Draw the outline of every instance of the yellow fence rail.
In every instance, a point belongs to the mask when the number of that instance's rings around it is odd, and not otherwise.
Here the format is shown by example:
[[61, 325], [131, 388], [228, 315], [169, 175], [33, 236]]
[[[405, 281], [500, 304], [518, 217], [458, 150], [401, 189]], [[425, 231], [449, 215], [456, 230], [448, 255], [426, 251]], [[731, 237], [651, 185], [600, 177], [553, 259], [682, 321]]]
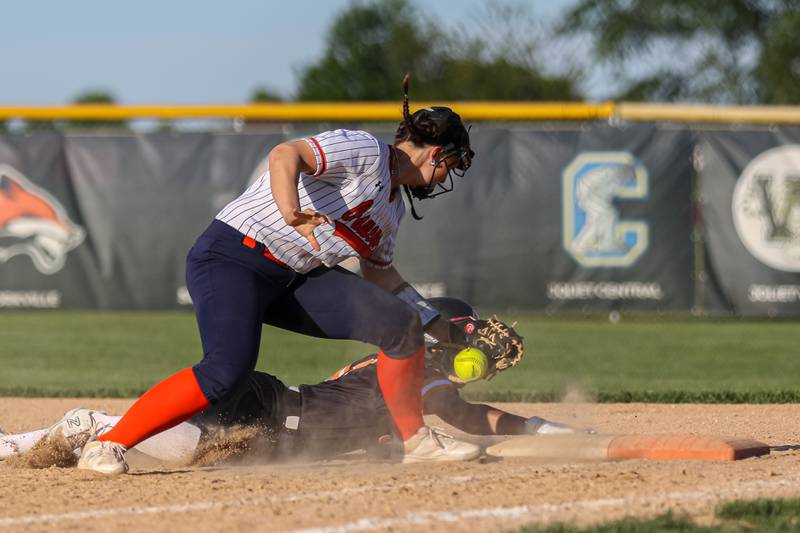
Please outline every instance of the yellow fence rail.
[[[401, 115], [401, 105], [397, 103], [360, 102], [356, 103], [272, 103], [241, 105], [95, 105], [0, 107], [0, 120], [16, 119], [27, 120], [73, 120], [188, 119], [213, 119], [236, 118], [255, 120], [284, 121], [397, 121]], [[455, 109], [467, 120], [591, 120], [608, 118], [613, 113], [613, 104], [501, 102], [427, 102], [415, 104], [414, 108], [436, 105], [447, 105]]]
[[618, 103], [616, 107], [615, 115], [623, 120], [634, 121], [661, 121], [691, 123], [770, 124], [800, 124], [800, 106], [719, 106], [663, 104]]
[[[128, 120], [145, 119], [168, 120], [207, 119], [234, 119], [284, 122], [297, 121], [397, 121], [401, 115], [400, 103], [357, 102], [353, 103], [272, 103], [237, 105], [103, 105], [86, 104], [61, 106], [0, 106], [0, 120], [50, 121], [69, 120]], [[463, 101], [415, 103], [414, 109], [430, 105], [446, 105], [456, 110], [467, 121], [572, 121], [605, 120], [707, 123], [800, 124], [800, 106], [716, 106], [626, 103], [520, 102], [486, 102]]]

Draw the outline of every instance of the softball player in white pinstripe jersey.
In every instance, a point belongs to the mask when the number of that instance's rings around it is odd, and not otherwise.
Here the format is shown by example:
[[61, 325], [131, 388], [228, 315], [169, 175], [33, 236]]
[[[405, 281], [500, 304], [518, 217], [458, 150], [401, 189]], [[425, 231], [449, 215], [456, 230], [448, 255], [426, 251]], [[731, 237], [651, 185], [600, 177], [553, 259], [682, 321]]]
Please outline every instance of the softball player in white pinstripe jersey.
[[[466, 460], [478, 457], [479, 447], [440, 436], [423, 424], [420, 388], [423, 377], [423, 325], [435, 337], [448, 335], [445, 321], [437, 328], [438, 313], [406, 282], [392, 265], [395, 237], [405, 209], [400, 191], [404, 187], [408, 197], [427, 198], [452, 175], [463, 175], [473, 160], [468, 133], [459, 116], [447, 107], [426, 108], [409, 113], [406, 78], [404, 85], [403, 117], [390, 147], [364, 131], [335, 130], [278, 145], [269, 153], [269, 170], [232, 203], [225, 207], [195, 244], [187, 257], [187, 285], [195, 307], [204, 353], [202, 361], [167, 378], [141, 397], [112, 430], [86, 446], [78, 467], [109, 473], [125, 472], [124, 450], [228, 397], [257, 364], [262, 323], [324, 338], [360, 340], [378, 346], [377, 379], [398, 434], [404, 442], [408, 461]], [[363, 277], [354, 275], [335, 265], [352, 256], [360, 257]]]
[[321, 265], [332, 267], [357, 252], [365, 262], [379, 269], [391, 264], [396, 234], [405, 211], [401, 196], [393, 192], [391, 175], [394, 162], [393, 149], [365, 131], [336, 130], [309, 137], [291, 144], [315, 159], [314, 173], [300, 173], [297, 182], [298, 209], [314, 211], [323, 215], [325, 221], [313, 230], [319, 249], [287, 223], [276, 202], [271, 185], [271, 174], [268, 170], [240, 196], [221, 211], [216, 218], [266, 246], [274, 256], [297, 272], [306, 273]]

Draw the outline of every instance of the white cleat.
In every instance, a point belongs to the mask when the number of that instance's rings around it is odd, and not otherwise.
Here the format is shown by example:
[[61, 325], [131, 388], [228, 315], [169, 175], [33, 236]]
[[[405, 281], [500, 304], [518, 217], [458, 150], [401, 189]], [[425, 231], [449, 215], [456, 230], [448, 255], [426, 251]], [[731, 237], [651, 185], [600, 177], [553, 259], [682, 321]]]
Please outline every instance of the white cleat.
[[461, 441], [434, 428], [422, 426], [415, 435], [403, 443], [404, 447], [403, 463], [457, 461], [467, 461], [475, 459], [481, 454], [481, 448], [477, 445]]
[[76, 408], [66, 412], [59, 421], [49, 428], [46, 435], [48, 439], [63, 437], [74, 450], [80, 450], [86, 443], [100, 435], [106, 427], [95, 420], [94, 414], [99, 412], [97, 411], [85, 408]]
[[90, 470], [108, 475], [115, 475], [126, 473], [129, 468], [127, 463], [124, 458], [124, 454], [127, 450], [123, 445], [108, 441], [93, 441], [86, 444], [83, 448], [83, 452], [77, 464], [78, 469]]

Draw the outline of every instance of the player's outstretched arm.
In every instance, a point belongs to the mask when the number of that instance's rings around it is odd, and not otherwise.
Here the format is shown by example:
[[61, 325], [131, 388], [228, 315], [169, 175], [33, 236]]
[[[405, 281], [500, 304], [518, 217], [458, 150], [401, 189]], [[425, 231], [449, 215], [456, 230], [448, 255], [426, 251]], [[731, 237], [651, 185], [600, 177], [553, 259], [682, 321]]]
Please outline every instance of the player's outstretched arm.
[[377, 268], [371, 265], [369, 262], [362, 259], [360, 262], [361, 273], [363, 278], [375, 284], [389, 292], [393, 292], [397, 288], [406, 282], [394, 266], [390, 266], [383, 268]]
[[448, 341], [450, 329], [448, 322], [438, 318], [438, 312], [430, 306], [426, 306], [425, 299], [414, 290], [404, 279], [394, 266], [379, 268], [374, 267], [367, 261], [361, 260], [360, 264], [362, 275], [365, 279], [396, 295], [417, 309], [425, 329], [425, 333], [441, 341]]
[[29, 450], [47, 434], [47, 429], [41, 429], [17, 434], [4, 434], [0, 435], [0, 461], [14, 456], [23, 454]]
[[270, 184], [274, 200], [286, 224], [292, 227], [301, 235], [306, 238], [314, 249], [319, 251], [320, 247], [314, 234], [314, 229], [319, 225], [327, 221], [324, 215], [309, 209], [301, 211], [298, 190], [298, 181], [300, 172], [311, 173], [315, 171], [316, 159], [311, 149], [304, 141], [290, 141], [277, 146], [269, 153]]
[[485, 404], [467, 402], [461, 398], [455, 387], [445, 385], [431, 390], [424, 397], [425, 414], [435, 414], [449, 424], [467, 433], [479, 435], [487, 435], [504, 434], [509, 435], [528, 434], [525, 418], [501, 410]]
[[424, 398], [425, 413], [436, 415], [449, 424], [467, 433], [479, 435], [567, 434], [579, 432], [589, 432], [593, 434], [593, 430], [579, 429], [538, 417], [525, 418], [485, 404], [467, 402], [460, 397], [456, 388], [449, 386], [443, 386], [432, 389]]

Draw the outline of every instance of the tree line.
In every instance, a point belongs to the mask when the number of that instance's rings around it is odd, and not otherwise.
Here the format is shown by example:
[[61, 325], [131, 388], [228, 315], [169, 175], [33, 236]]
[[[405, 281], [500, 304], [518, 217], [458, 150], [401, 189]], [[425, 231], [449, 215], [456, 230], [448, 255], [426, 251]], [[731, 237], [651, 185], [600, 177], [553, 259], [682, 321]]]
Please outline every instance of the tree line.
[[[543, 24], [527, 4], [500, 0], [486, 0], [466, 27], [454, 27], [434, 17], [413, 0], [354, 0], [333, 19], [326, 33], [323, 56], [298, 70], [296, 94], [284, 95], [268, 87], [256, 87], [251, 96], [251, 102], [290, 101], [397, 101], [402, 74], [414, 72], [414, 98], [422, 100], [486, 100], [569, 101], [590, 99], [590, 93], [612, 101], [691, 102], [719, 104], [800, 104], [800, 0], [579, 0], [556, 19]], [[108, 91], [96, 90], [78, 94], [72, 103], [115, 103], [115, 97]], [[100, 123], [74, 120], [67, 126], [86, 127]], [[122, 121], [104, 126], [123, 126]], [[46, 122], [38, 127], [53, 127]]]
[[[523, 3], [505, 3], [489, 0], [475, 14], [469, 30], [446, 27], [446, 21], [435, 19], [410, 0], [377, 0], [354, 2], [333, 20], [326, 37], [324, 56], [299, 71], [297, 101], [396, 100], [401, 72], [415, 72], [415, 97], [440, 100], [587, 100], [587, 83], [596, 69], [603, 69], [614, 83], [605, 91], [591, 90], [609, 100], [746, 104], [800, 104], [800, 0], [580, 0], [548, 25], [537, 24], [536, 15]], [[561, 66], [559, 73], [548, 73], [547, 66]], [[554, 41], [565, 45], [552, 54]]]

